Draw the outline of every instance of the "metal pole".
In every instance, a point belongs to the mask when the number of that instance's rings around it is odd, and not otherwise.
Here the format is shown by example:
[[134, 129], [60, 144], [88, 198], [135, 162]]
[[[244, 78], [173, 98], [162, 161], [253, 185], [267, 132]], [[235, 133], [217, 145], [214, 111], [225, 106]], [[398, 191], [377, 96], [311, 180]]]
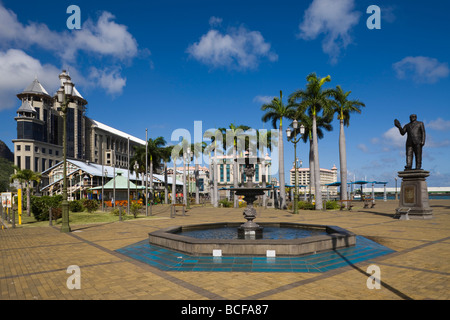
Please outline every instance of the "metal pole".
[[115, 168], [116, 158], [115, 151], [116, 145], [114, 141], [113, 148], [113, 183], [113, 209], [115, 209], [116, 205], [116, 191], [115, 186], [116, 188], [116, 183], [115, 179], [116, 177]]
[[294, 154], [295, 158], [294, 158], [295, 176], [294, 180], [295, 178], [294, 185], [295, 183], [294, 206], [294, 214], [297, 214], [298, 212], [297, 204], [298, 202], [298, 191], [297, 187], [298, 183], [297, 176], [298, 172], [297, 171], [297, 157], [296, 148], [297, 140], [295, 140], [294, 143]]
[[145, 193], [145, 202], [146, 212], [146, 216], [148, 216], [148, 175], [147, 177], [148, 169], [147, 153], [148, 151], [148, 130], [146, 127], [146, 153], [145, 162], [146, 160], [145, 167], [146, 168], [145, 175], [146, 184]]
[[104, 210], [104, 171], [103, 158], [103, 154], [102, 157], [102, 173], [101, 171], [102, 179], [102, 192], [101, 197], [102, 213]]
[[71, 232], [69, 224], [69, 210], [67, 196], [67, 105], [68, 103], [64, 92], [64, 99], [62, 108], [63, 114], [63, 189], [62, 212], [62, 221], [61, 232]]
[[128, 172], [127, 177], [127, 213], [129, 216], [130, 212], [130, 139], [128, 136], [127, 153], [127, 168]]

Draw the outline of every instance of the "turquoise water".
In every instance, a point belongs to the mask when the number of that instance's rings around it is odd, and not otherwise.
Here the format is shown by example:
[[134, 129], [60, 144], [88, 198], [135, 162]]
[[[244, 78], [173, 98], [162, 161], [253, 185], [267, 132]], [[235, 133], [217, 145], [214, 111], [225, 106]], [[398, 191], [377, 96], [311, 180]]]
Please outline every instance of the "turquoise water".
[[273, 258], [263, 257], [252, 257], [242, 256], [238, 257], [226, 256], [222, 257], [204, 256], [193, 256], [173, 251], [149, 244], [148, 239], [117, 250], [116, 251], [129, 257], [157, 268], [166, 271], [183, 271], [200, 272], [204, 271], [213, 272], [324, 272], [338, 268], [347, 266], [364, 261], [369, 261], [378, 257], [395, 252], [393, 250], [361, 236], [357, 236], [356, 246], [318, 253], [305, 256], [291, 257], [277, 257]]

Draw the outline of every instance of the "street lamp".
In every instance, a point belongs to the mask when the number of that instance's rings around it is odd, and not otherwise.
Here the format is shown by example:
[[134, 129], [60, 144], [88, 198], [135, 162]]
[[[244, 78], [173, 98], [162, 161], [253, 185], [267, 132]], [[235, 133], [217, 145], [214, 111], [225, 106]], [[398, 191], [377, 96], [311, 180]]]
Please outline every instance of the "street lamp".
[[292, 124], [294, 130], [293, 131], [288, 127], [286, 130], [288, 141], [290, 141], [294, 143], [294, 159], [295, 175], [294, 182], [295, 186], [294, 203], [294, 214], [298, 214], [297, 202], [298, 204], [298, 182], [297, 173], [298, 175], [297, 168], [297, 159], [296, 146], [297, 144], [300, 140], [305, 131], [305, 128], [303, 124], [299, 127], [301, 136], [296, 139], [294, 138], [297, 136], [298, 132], [298, 124], [297, 120], [294, 120]]
[[192, 152], [189, 146], [187, 149], [187, 151], [185, 154], [185, 159], [188, 165], [187, 176], [187, 209], [190, 209], [190, 178], [189, 171], [191, 160], [191, 159], [193, 156], [193, 150]]
[[[107, 177], [107, 170], [105, 167], [104, 172], [104, 174], [102, 170], [102, 213], [104, 210], [104, 178]], [[103, 163], [102, 166], [103, 168]]]
[[134, 166], [134, 168], [133, 166], [135, 172], [136, 178], [135, 182], [136, 190], [136, 195], [135, 193], [136, 200], [136, 204], [138, 201], [137, 184], [137, 182], [138, 172], [139, 166], [136, 160]]
[[68, 106], [69, 100], [73, 93], [73, 89], [74, 85], [71, 81], [68, 74], [66, 80], [57, 92], [57, 99], [61, 106], [61, 110], [63, 114], [63, 175], [64, 179], [63, 184], [62, 216], [62, 221], [61, 232], [72, 232], [69, 224], [69, 211], [67, 189], [67, 116]]

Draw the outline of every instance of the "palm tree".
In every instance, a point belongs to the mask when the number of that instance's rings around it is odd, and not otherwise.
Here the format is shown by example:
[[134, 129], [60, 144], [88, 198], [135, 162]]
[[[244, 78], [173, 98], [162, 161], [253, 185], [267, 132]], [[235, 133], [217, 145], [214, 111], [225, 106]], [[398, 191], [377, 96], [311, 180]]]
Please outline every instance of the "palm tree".
[[352, 91], [344, 92], [340, 86], [338, 85], [334, 91], [333, 95], [335, 102], [333, 105], [333, 109], [336, 114], [338, 119], [340, 123], [339, 146], [340, 168], [340, 175], [341, 185], [340, 194], [341, 200], [347, 200], [347, 192], [346, 188], [347, 184], [347, 170], [346, 147], [346, 143], [344, 129], [344, 125], [348, 127], [350, 118], [350, 113], [354, 112], [361, 113], [361, 107], [365, 107], [365, 104], [357, 100], [348, 100], [348, 97]]
[[[204, 137], [206, 138], [210, 138], [210, 142], [205, 148], [204, 152], [209, 153], [209, 157], [212, 162], [210, 166], [210, 174], [212, 178], [213, 182], [210, 186], [210, 190], [211, 202], [214, 207], [218, 207], [218, 179], [216, 163], [217, 156], [223, 153], [223, 150], [226, 143], [223, 138], [223, 133], [218, 129], [213, 130], [205, 132]], [[214, 152], [214, 157], [211, 157], [211, 152]]]
[[[309, 190], [310, 196], [312, 193], [312, 185], [313, 187], [315, 182], [314, 175], [314, 158], [312, 132], [312, 116], [304, 112], [306, 110], [299, 109], [296, 114], [295, 117], [300, 123], [304, 125], [305, 129], [305, 133], [302, 137], [303, 142], [306, 143], [309, 141], [309, 145], [310, 149], [309, 154], [309, 167], [310, 179]], [[332, 131], [331, 120], [332, 122], [332, 115], [328, 115], [322, 116], [316, 116], [317, 130], [317, 135], [318, 139], [322, 139], [324, 136], [323, 129], [327, 131]]]
[[173, 146], [167, 146], [161, 149], [161, 158], [164, 164], [164, 174], [165, 194], [165, 204], [168, 204], [168, 196], [169, 192], [168, 187], [167, 167], [167, 163], [171, 161], [171, 155], [173, 148]]
[[315, 73], [312, 73], [307, 76], [307, 85], [306, 89], [300, 89], [291, 94], [290, 101], [296, 102], [295, 101], [300, 100], [298, 105], [301, 110], [307, 110], [312, 116], [312, 136], [313, 144], [314, 166], [315, 192], [316, 196], [315, 203], [315, 210], [323, 210], [322, 195], [320, 181], [320, 171], [318, 147], [317, 126], [317, 115], [321, 112], [325, 115], [330, 115], [332, 102], [330, 98], [333, 93], [333, 89], [321, 89], [325, 82], [331, 81], [331, 77], [329, 76], [319, 79]]
[[[227, 133], [228, 135], [228, 140], [231, 136], [233, 139], [232, 149], [233, 159], [233, 184], [234, 188], [238, 188], [238, 177], [237, 148], [237, 142], [239, 134], [243, 131], [249, 130], [251, 128], [245, 125], [241, 125], [237, 126], [231, 123], [228, 129], [224, 128], [217, 129], [222, 133], [223, 137], [223, 147], [225, 152], [228, 146], [229, 149], [231, 141], [228, 141], [227, 140]], [[236, 208], [239, 206], [238, 201], [238, 197], [234, 196], [234, 207]]]
[[[165, 139], [162, 137], [158, 137], [154, 139], [150, 138], [148, 139], [147, 150], [149, 156], [150, 174], [150, 189], [152, 192], [152, 196], [154, 196], [153, 185], [153, 169], [159, 169], [161, 162], [163, 149], [166, 143]], [[153, 199], [150, 199], [150, 216], [151, 214]]]
[[138, 166], [136, 172], [136, 174], [137, 178], [139, 174], [142, 174], [142, 185], [144, 185], [144, 175], [146, 168], [146, 150], [145, 146], [139, 145], [137, 146], [133, 146], [134, 150], [134, 154], [130, 161], [129, 165], [129, 169], [132, 174], [135, 170], [134, 166], [136, 162]]
[[284, 160], [283, 132], [282, 123], [283, 118], [292, 118], [295, 112], [295, 108], [292, 104], [285, 105], [282, 100], [282, 92], [280, 89], [280, 98], [275, 97], [270, 104], [264, 104], [261, 108], [261, 110], [267, 112], [262, 116], [262, 121], [265, 122], [272, 121], [272, 125], [276, 130], [278, 121], [279, 121], [279, 133], [278, 137], [279, 155], [279, 169], [280, 191], [280, 208], [285, 210], [286, 206], [285, 183]]
[[199, 163], [198, 159], [202, 156], [204, 151], [207, 146], [206, 142], [197, 142], [199, 143], [195, 143], [191, 144], [191, 149], [195, 158], [195, 174], [194, 172], [196, 191], [196, 204], [200, 204], [199, 197]]
[[41, 174], [33, 171], [29, 169], [25, 169], [21, 170], [19, 167], [14, 165], [13, 168], [15, 169], [16, 173], [12, 174], [10, 178], [12, 183], [14, 180], [18, 180], [20, 184], [26, 183], [27, 206], [27, 216], [30, 216], [30, 183], [35, 182], [39, 185], [41, 178]]

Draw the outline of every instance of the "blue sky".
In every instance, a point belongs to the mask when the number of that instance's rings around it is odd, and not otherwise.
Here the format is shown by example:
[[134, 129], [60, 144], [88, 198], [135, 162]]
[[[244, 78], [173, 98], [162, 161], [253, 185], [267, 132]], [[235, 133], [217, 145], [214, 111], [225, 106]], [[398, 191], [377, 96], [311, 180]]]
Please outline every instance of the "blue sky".
[[[79, 91], [88, 101], [88, 116], [145, 140], [146, 127], [150, 138], [163, 136], [169, 144], [174, 130], [183, 128], [193, 133], [195, 121], [202, 121], [203, 130], [235, 124], [245, 124], [256, 129], [271, 129], [270, 123], [261, 123], [263, 101], [279, 95], [280, 89], [286, 97], [294, 91], [305, 87], [307, 74], [315, 71], [321, 78], [330, 75], [332, 80], [327, 87], [339, 85], [346, 91], [352, 91], [350, 97], [365, 102], [362, 114], [354, 114], [346, 131], [349, 178], [385, 181], [394, 187], [394, 176], [405, 166], [404, 141], [393, 124], [395, 118], [406, 125], [410, 114], [416, 113], [427, 129], [427, 140], [424, 151], [423, 169], [431, 171], [428, 186], [450, 186], [450, 79], [449, 2], [440, 0], [420, 1], [352, 0], [262, 1], [21, 1], [0, 0], [0, 138], [12, 149], [12, 141], [15, 137], [15, 112], [20, 105], [16, 95], [37, 77], [51, 95], [57, 90], [58, 75], [62, 68], [68, 69]], [[338, 145], [339, 125], [335, 119], [332, 130], [319, 143], [320, 166], [324, 168], [339, 167]], [[65, 10], [74, 3], [81, 9], [81, 30], [69, 30], [65, 23], [70, 16]], [[381, 29], [368, 29], [366, 23], [371, 14], [365, 13], [370, 4], [381, 7]], [[293, 145], [285, 141], [286, 169], [291, 168], [294, 157]], [[298, 157], [307, 163], [308, 145], [299, 144]]]

